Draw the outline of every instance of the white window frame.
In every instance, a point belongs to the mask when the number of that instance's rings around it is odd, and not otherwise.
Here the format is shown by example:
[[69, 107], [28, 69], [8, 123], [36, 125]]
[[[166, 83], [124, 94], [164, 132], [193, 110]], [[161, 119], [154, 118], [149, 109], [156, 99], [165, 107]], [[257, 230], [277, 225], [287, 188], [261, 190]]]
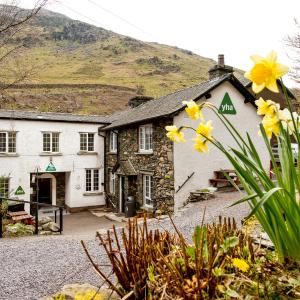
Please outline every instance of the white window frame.
[[139, 127], [139, 151], [143, 153], [153, 153], [153, 129], [152, 124], [146, 124], [148, 125], [143, 125]]
[[[89, 152], [94, 152], [95, 150], [95, 133], [87, 132], [80, 132], [80, 151]], [[93, 138], [92, 143], [92, 149], [89, 149], [89, 148], [91, 145], [89, 143], [89, 137], [92, 136]], [[85, 138], [85, 143], [81, 143], [81, 139], [82, 137]], [[84, 145], [85, 145], [85, 147], [81, 147]]]
[[153, 176], [151, 175], [145, 175], [147, 174], [143, 175], [143, 202], [145, 207], [152, 208], [154, 207], [153, 190]]
[[[59, 153], [60, 147], [60, 132], [42, 132], [42, 151], [46, 153]], [[50, 146], [50, 150], [45, 150], [45, 143], [44, 136], [47, 134], [51, 135], [50, 136], [50, 142], [49, 140]], [[56, 134], [57, 136], [57, 151], [53, 151], [54, 147], [53, 140], [53, 135]]]
[[[100, 192], [100, 169], [94, 168], [87, 168], [89, 169], [85, 169], [85, 192], [88, 193]], [[97, 174], [98, 181], [98, 185], [99, 186], [95, 187], [95, 173]], [[90, 189], [88, 189], [88, 172], [90, 172]]]
[[118, 151], [118, 147], [117, 143], [118, 139], [118, 132], [116, 131], [111, 131], [110, 134], [110, 152], [112, 152], [116, 153]]
[[[0, 177], [0, 195], [4, 197], [9, 197], [10, 181], [10, 177]], [[4, 194], [2, 194], [2, 189], [4, 190]]]
[[[17, 136], [16, 132], [12, 131], [0, 131], [0, 134], [5, 134], [5, 151], [0, 151], [0, 153], [10, 153], [15, 154], [16, 152], [16, 134]], [[10, 143], [14, 144], [13, 145], [13, 151], [10, 151]], [[10, 138], [12, 138], [13, 139], [11, 143]], [[10, 136], [11, 135], [13, 136]]]
[[110, 188], [109, 186], [110, 190], [110, 194], [114, 195], [116, 191], [116, 174], [111, 171], [110, 172]]

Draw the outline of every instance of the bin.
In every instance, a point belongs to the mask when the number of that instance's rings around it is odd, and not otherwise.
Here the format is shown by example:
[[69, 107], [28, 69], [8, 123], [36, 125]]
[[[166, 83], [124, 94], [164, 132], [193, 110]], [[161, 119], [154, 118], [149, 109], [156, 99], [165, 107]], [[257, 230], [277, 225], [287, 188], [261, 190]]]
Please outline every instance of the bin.
[[136, 212], [136, 205], [135, 200], [133, 196], [128, 196], [125, 204], [125, 216], [126, 218], [135, 216]]

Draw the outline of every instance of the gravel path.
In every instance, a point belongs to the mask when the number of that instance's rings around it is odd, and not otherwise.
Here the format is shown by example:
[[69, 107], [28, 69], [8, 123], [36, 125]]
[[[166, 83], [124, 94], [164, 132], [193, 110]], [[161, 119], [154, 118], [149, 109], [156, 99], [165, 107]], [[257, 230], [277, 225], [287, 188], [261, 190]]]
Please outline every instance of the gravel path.
[[[96, 286], [100, 284], [100, 280], [95, 273], [84, 254], [80, 243], [80, 239], [85, 239], [92, 255], [99, 263], [104, 264], [107, 262], [104, 252], [98, 245], [96, 241], [90, 237], [76, 236], [43, 236], [0, 240], [0, 300], [33, 300], [43, 296], [55, 293], [66, 283], [89, 283]], [[196, 224], [200, 224], [203, 216], [204, 208], [206, 208], [205, 218], [205, 222], [209, 223], [218, 220], [218, 215], [235, 217], [238, 223], [249, 211], [247, 204], [243, 204], [232, 208], [226, 208], [232, 203], [241, 197], [240, 193], [234, 192], [228, 193], [218, 193], [216, 198], [206, 201], [196, 203], [186, 209], [173, 219], [185, 236], [190, 237]], [[157, 225], [154, 221], [151, 226], [169, 229], [173, 228], [168, 220], [162, 220]]]

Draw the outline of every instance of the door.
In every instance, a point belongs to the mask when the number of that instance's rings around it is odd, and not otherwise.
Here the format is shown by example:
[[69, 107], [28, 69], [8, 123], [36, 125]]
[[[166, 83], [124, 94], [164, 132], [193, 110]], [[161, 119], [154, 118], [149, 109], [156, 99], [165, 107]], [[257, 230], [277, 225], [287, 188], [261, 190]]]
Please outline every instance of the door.
[[38, 181], [39, 189], [39, 193], [38, 200], [41, 204], [42, 203], [52, 204], [52, 199], [51, 194], [52, 191], [51, 178], [39, 178], [39, 183]]
[[125, 176], [120, 176], [120, 185], [119, 196], [120, 194], [119, 211], [120, 213], [124, 213], [125, 211]]

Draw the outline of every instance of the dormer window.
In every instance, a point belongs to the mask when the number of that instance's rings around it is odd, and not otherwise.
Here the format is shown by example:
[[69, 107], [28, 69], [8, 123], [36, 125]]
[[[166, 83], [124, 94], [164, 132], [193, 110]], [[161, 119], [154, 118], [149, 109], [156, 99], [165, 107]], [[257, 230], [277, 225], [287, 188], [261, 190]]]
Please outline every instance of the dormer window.
[[152, 153], [153, 151], [153, 133], [152, 124], [148, 124], [139, 127], [139, 151], [141, 152], [148, 153]]
[[117, 144], [118, 133], [115, 131], [111, 131], [110, 134], [110, 152], [117, 152], [118, 149]]

